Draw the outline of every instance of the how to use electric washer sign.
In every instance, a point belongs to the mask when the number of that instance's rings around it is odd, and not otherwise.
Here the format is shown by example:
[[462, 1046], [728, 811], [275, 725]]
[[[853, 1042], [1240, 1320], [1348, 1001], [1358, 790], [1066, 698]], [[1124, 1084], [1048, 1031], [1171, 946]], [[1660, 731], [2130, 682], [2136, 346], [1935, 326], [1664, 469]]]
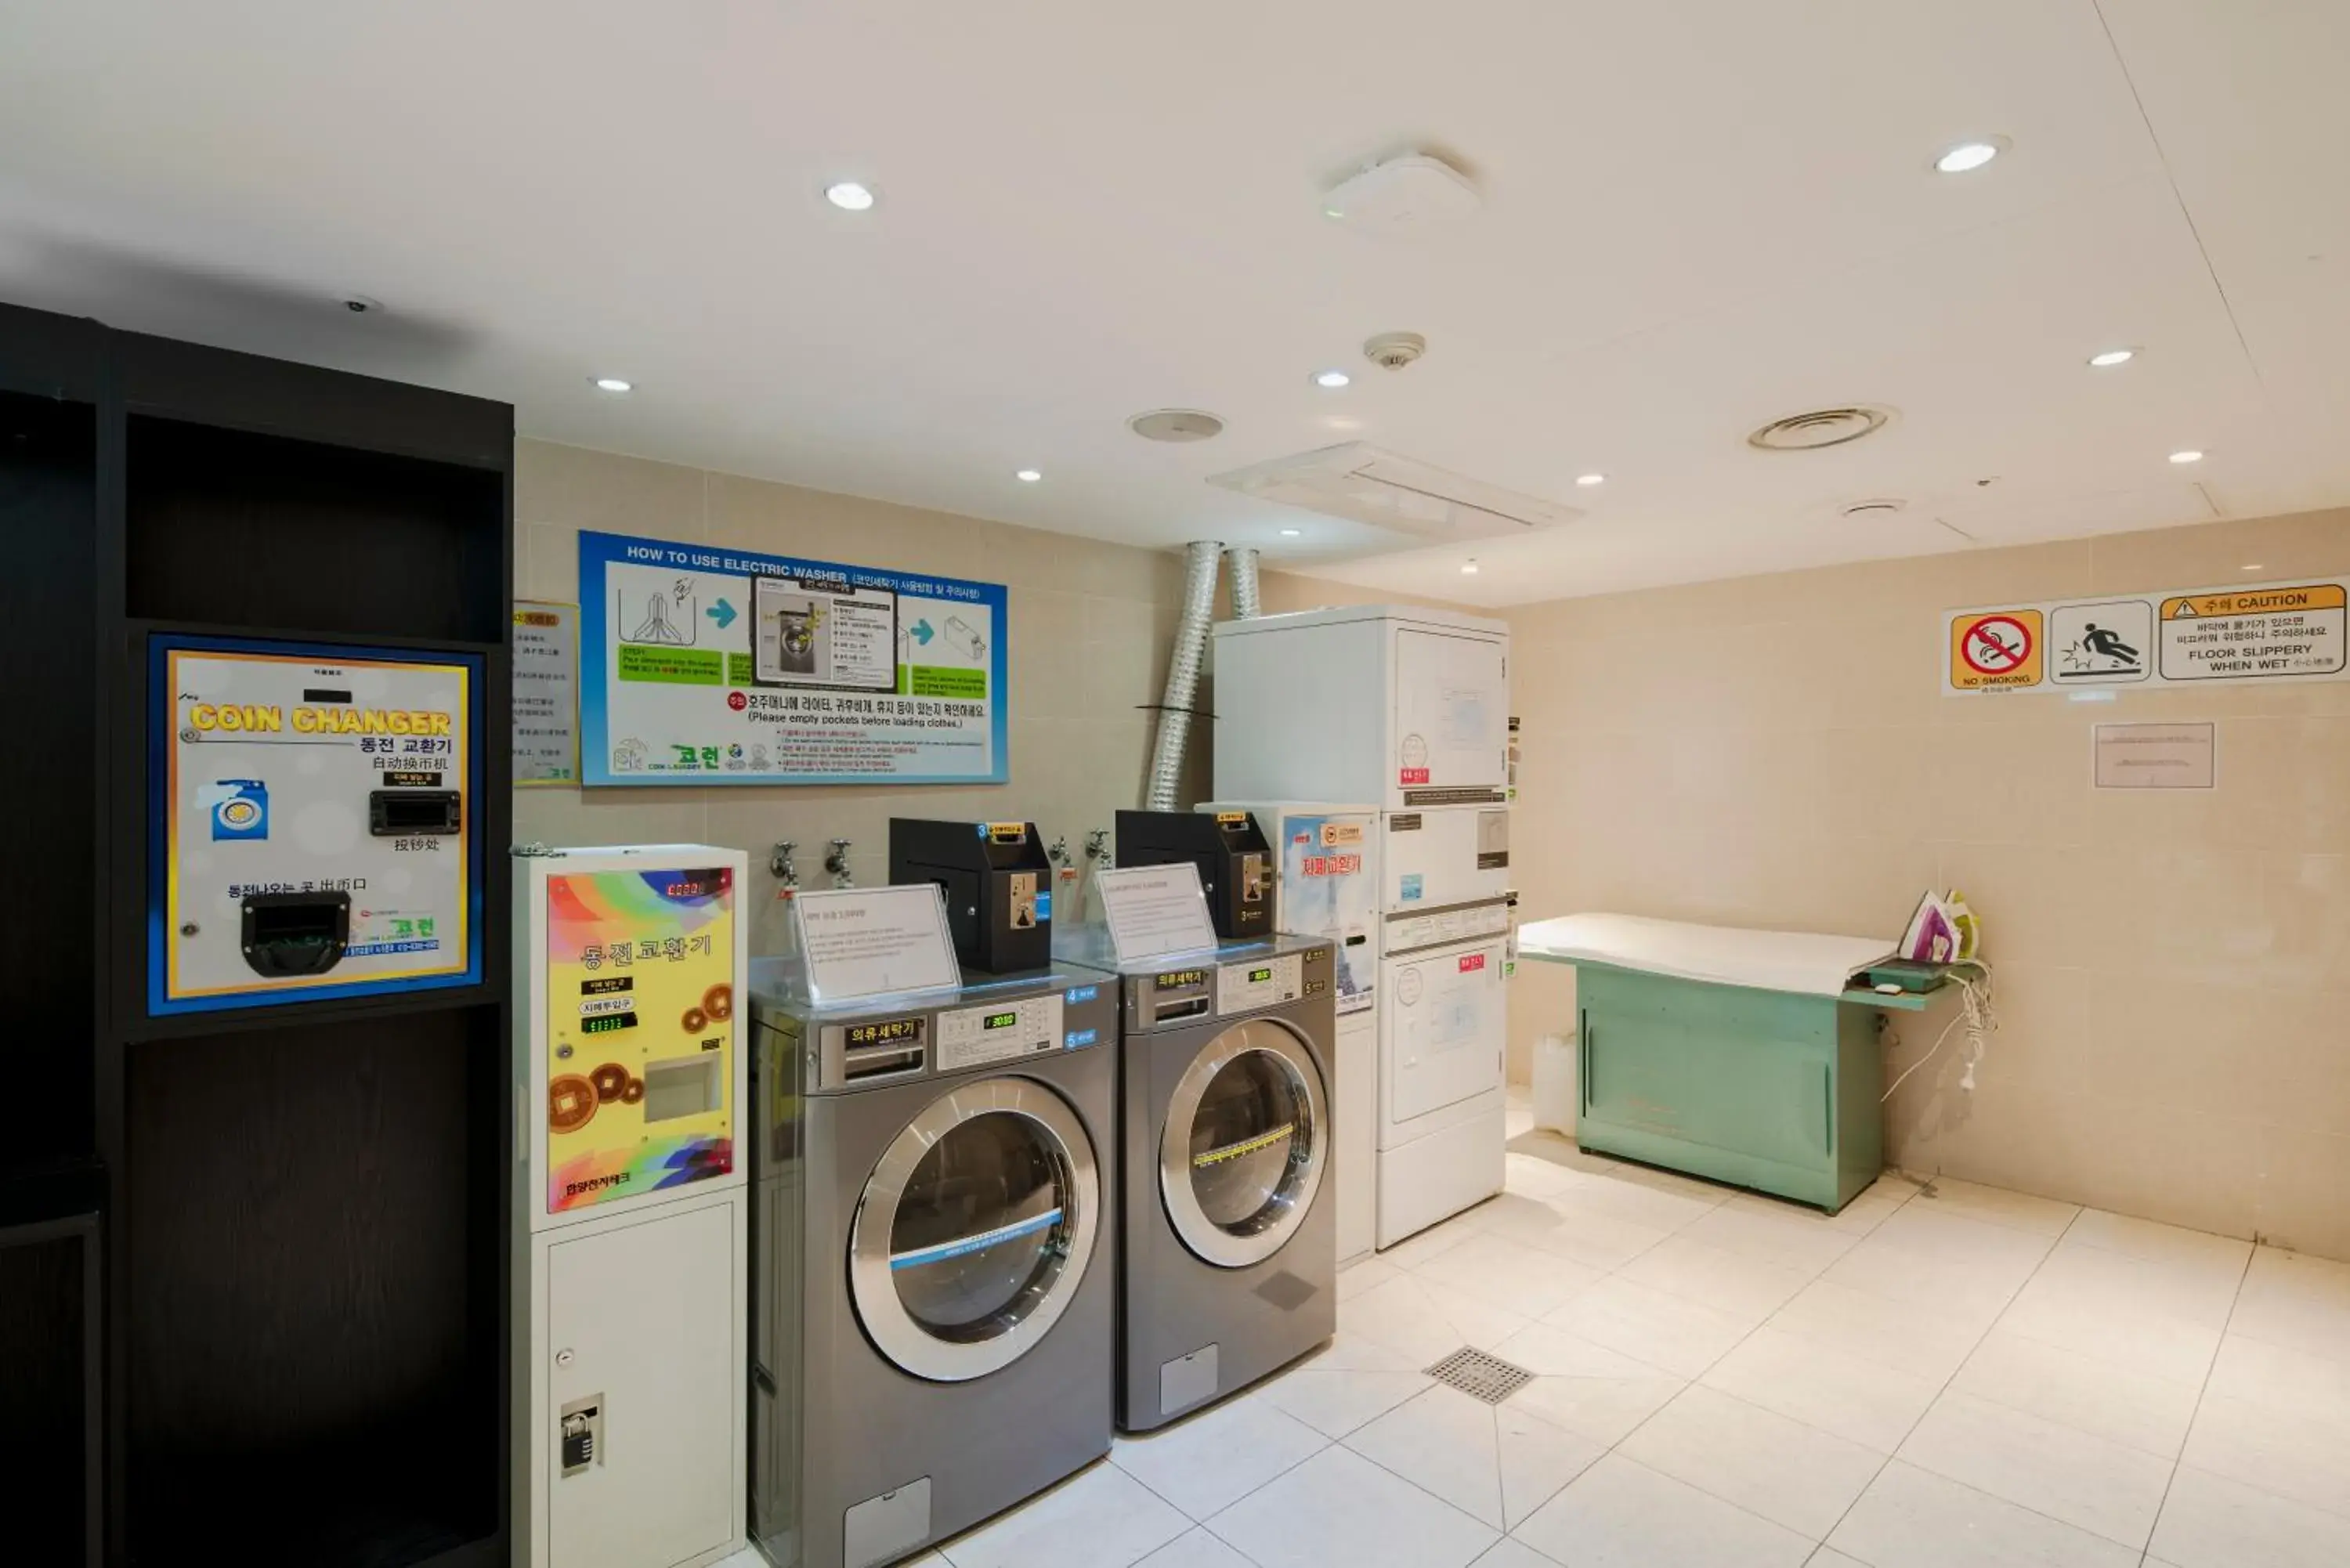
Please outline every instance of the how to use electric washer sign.
[[149, 996], [151, 1011], [163, 1012], [348, 996], [400, 986], [467, 984], [480, 976], [475, 858], [470, 826], [480, 660], [470, 656], [254, 640], [158, 637], [151, 652], [153, 722], [151, 790], [155, 815]]

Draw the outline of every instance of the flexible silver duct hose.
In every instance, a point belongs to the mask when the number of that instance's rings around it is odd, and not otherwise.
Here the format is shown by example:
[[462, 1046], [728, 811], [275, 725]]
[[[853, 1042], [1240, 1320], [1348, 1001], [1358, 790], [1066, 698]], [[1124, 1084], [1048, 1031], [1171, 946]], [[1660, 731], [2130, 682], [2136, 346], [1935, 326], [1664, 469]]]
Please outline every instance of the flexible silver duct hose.
[[1221, 542], [1195, 541], [1186, 545], [1187, 574], [1181, 614], [1175, 635], [1144, 801], [1145, 809], [1165, 811], [1176, 810], [1183, 758], [1212, 615]]
[[1226, 549], [1225, 557], [1230, 566], [1232, 606], [1234, 619], [1255, 619], [1262, 615], [1259, 577], [1259, 552], [1255, 547], [1233, 546]]

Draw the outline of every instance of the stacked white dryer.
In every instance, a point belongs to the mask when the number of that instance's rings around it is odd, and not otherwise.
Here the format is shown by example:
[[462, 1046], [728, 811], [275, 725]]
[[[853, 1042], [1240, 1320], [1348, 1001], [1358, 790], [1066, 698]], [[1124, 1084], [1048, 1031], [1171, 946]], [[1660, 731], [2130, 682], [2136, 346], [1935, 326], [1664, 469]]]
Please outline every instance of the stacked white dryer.
[[[1215, 626], [1215, 808], [1255, 810], [1268, 836], [1322, 815], [1376, 810], [1360, 868], [1374, 888], [1367, 931], [1316, 929], [1314, 911], [1344, 909], [1344, 902], [1296, 896], [1300, 846], [1274, 839], [1284, 867], [1276, 920], [1281, 930], [1330, 937], [1370, 975], [1378, 1069], [1371, 1180], [1377, 1246], [1387, 1247], [1501, 1190], [1504, 1173], [1507, 953], [1509, 936], [1508, 628], [1497, 620], [1407, 607], [1363, 606], [1262, 618]], [[1341, 1193], [1364, 1177], [1340, 1164]], [[1341, 1125], [1339, 1147], [1357, 1142]]]

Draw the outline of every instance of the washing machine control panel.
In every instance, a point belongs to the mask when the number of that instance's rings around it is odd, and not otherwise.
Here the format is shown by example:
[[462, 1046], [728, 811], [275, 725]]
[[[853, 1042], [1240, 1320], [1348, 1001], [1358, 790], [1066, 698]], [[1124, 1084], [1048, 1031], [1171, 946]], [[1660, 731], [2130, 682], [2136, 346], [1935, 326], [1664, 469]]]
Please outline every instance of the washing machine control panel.
[[943, 1011], [937, 1014], [937, 1070], [949, 1073], [989, 1063], [1065, 1050], [1063, 994], [1057, 991], [993, 1004]]
[[1219, 965], [1216, 971], [1216, 1002], [1219, 1014], [1250, 1012], [1298, 1000], [1303, 994], [1303, 954], [1292, 953]]

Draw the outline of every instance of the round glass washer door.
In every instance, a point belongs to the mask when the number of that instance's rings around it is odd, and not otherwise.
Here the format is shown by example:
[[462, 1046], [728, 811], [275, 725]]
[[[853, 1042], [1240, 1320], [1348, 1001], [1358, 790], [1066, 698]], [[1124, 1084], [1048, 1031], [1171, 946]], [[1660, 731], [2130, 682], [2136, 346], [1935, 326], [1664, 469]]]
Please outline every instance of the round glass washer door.
[[969, 1381], [1007, 1366], [1042, 1340], [1071, 1302], [1091, 1258], [1099, 1219], [1099, 1178], [1094, 1148], [1075, 1112], [1053, 1090], [1031, 1079], [998, 1078], [955, 1088], [932, 1101], [899, 1132], [881, 1157], [859, 1200], [851, 1229], [848, 1264], [852, 1302], [865, 1330], [882, 1353], [906, 1372], [938, 1382]]
[[1161, 1189], [1170, 1221], [1185, 1244], [1204, 1262], [1228, 1268], [1248, 1267], [1278, 1252], [1302, 1225], [1318, 1190], [1327, 1164], [1327, 1111], [1321, 1075], [1303, 1038], [1276, 1020], [1254, 1019], [1221, 1032], [1193, 1060], [1175, 1086], [1169, 1104], [1160, 1148]]

